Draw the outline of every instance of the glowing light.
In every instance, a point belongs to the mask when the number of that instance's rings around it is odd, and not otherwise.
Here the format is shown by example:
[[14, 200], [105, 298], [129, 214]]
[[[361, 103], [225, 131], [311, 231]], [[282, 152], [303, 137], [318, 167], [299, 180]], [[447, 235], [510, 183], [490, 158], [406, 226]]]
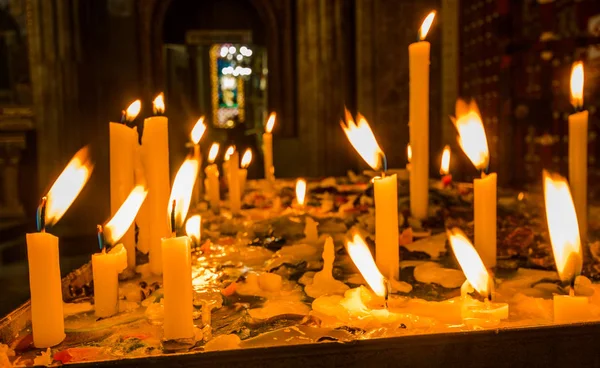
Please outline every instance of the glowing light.
[[206, 130], [206, 126], [204, 123], [204, 116], [203, 116], [198, 119], [198, 120], [193, 128], [191, 132], [191, 139], [194, 144], [198, 144], [200, 140], [204, 134]]
[[125, 112], [125, 120], [128, 121], [133, 121], [138, 115], [141, 109], [141, 101], [138, 99], [131, 103]]
[[[183, 163], [177, 173], [172, 188], [168, 208], [167, 208], [169, 219], [171, 216], [172, 204], [175, 199], [175, 228], [181, 227], [187, 215], [191, 201], [192, 192], [198, 174], [199, 166], [198, 161], [193, 158], [188, 158]], [[176, 229], [172, 229], [173, 232]]]
[[298, 179], [296, 183], [296, 187], [295, 189], [297, 202], [299, 206], [304, 206], [305, 202], [306, 193], [307, 185], [306, 181], [303, 179]]
[[235, 146], [232, 145], [228, 147], [224, 155], [224, 161], [229, 161], [229, 160], [231, 156], [235, 151]]
[[584, 76], [584, 68], [582, 62], [575, 62], [572, 67], [570, 82], [571, 96], [571, 101], [572, 105], [576, 108], [580, 108], [583, 104], [583, 98]]
[[185, 227], [187, 236], [191, 238], [193, 242], [193, 243], [198, 244], [201, 238], [201, 216], [199, 215], [195, 215], [191, 217], [186, 221], [186, 225]]
[[272, 112], [269, 116], [269, 117], [265, 126], [265, 133], [271, 133], [275, 124], [276, 117], [276, 113], [274, 112]]
[[230, 46], [228, 50], [230, 54], [235, 54], [236, 52], [236, 47], [232, 46]]
[[544, 170], [543, 174], [545, 207], [549, 233], [555, 260], [556, 266], [560, 279], [564, 281], [571, 281], [581, 273], [582, 265], [582, 250], [578, 222], [573, 201], [568, 183], [565, 178], [555, 174], [553, 176]]
[[448, 235], [452, 249], [460, 266], [468, 281], [479, 294], [485, 297], [488, 297], [490, 292], [491, 278], [484, 265], [478, 253], [464, 233], [458, 228], [448, 229]]
[[145, 187], [140, 185], [134, 188], [115, 214], [104, 227], [104, 235], [105, 239], [108, 244], [116, 245], [117, 243], [124, 235], [131, 226], [138, 212], [146, 197], [148, 192]]
[[346, 122], [341, 121], [341, 126], [352, 145], [359, 154], [374, 170], [378, 170], [381, 166], [383, 152], [380, 148], [368, 123], [362, 115], [357, 114], [358, 124], [355, 124], [350, 113], [346, 109]]
[[153, 111], [155, 115], [164, 113], [165, 109], [165, 107], [164, 96], [162, 92], [157, 95], [153, 101]]
[[213, 143], [209, 151], [208, 159], [208, 163], [210, 164], [214, 163], [219, 151], [219, 143]]
[[241, 165], [240, 165], [242, 169], [247, 169], [252, 161], [253, 156], [252, 153], [251, 149], [248, 148], [244, 153], [241, 160]]
[[447, 175], [449, 172], [450, 161], [451, 153], [450, 148], [447, 144], [444, 148], [441, 160], [440, 170], [440, 174], [443, 175]]
[[473, 100], [468, 107], [464, 101], [458, 99], [456, 110], [457, 118], [453, 120], [459, 134], [458, 141], [462, 149], [477, 169], [483, 170], [487, 168], [489, 163], [489, 152], [486, 135], [478, 107]]
[[424, 40], [425, 39], [430, 28], [436, 15], [434, 11], [432, 11], [424, 20], [421, 26], [420, 31], [420, 40]]
[[387, 291], [385, 279], [378, 269], [368, 247], [365, 242], [358, 233], [353, 233], [353, 239], [347, 243], [347, 250], [353, 262], [357, 267], [364, 278], [375, 294], [382, 297], [385, 296]]
[[229, 51], [227, 46], [223, 46], [220, 51], [220, 56], [222, 57], [226, 57]]
[[407, 144], [407, 161], [410, 163], [412, 159], [412, 149], [410, 144]]
[[47, 197], [45, 217], [45, 225], [51, 225], [56, 224], [61, 218], [77, 197], [87, 182], [92, 172], [94, 167], [90, 157], [89, 148], [86, 146], [78, 151], [70, 161], [54, 183], [46, 196]]

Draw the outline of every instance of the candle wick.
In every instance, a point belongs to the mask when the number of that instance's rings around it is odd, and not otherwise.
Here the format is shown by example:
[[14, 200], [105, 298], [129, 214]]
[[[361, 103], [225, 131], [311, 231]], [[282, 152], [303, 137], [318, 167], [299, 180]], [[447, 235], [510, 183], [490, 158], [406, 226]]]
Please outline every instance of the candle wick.
[[175, 234], [176, 231], [175, 226], [175, 216], [176, 200], [174, 199], [172, 203], [171, 215], [170, 220], [171, 226], [171, 230], [172, 234]]
[[104, 251], [105, 249], [104, 242], [103, 229], [102, 225], [97, 225], [97, 235], [98, 243], [100, 250]]
[[386, 156], [384, 152], [381, 152], [382, 161], [383, 165], [383, 171], [382, 175], [383, 177], [386, 171], [387, 173], [388, 167], [387, 160]]
[[125, 110], [122, 110], [120, 122], [123, 124], [126, 124], [127, 122], [127, 115]]
[[569, 296], [574, 297], [575, 295], [575, 278], [574, 276], [571, 280], [570, 285]]
[[36, 223], [37, 231], [40, 232], [45, 232], [45, 226], [46, 228], [45, 220], [46, 212], [47, 198], [45, 195], [41, 200], [40, 204], [37, 211], [36, 218]]

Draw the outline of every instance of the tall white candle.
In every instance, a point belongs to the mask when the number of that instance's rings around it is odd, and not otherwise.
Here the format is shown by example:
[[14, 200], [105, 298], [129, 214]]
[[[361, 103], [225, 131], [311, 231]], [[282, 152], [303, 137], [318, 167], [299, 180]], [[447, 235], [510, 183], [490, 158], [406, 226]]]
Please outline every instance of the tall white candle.
[[263, 141], [264, 166], [265, 178], [270, 181], [273, 181], [275, 177], [274, 174], [273, 157], [272, 134], [272, 130], [274, 126], [275, 122], [276, 115], [273, 111], [270, 115], [265, 127], [265, 132], [262, 137]]
[[[204, 115], [198, 119], [191, 132], [191, 139], [193, 146], [194, 158], [198, 163], [199, 167], [202, 167], [202, 158], [200, 150], [200, 141], [204, 134], [206, 130], [206, 126], [204, 123]], [[201, 175], [199, 175], [194, 187], [194, 197], [197, 203], [201, 200], [202, 186], [202, 180]]]
[[[588, 111], [585, 110], [569, 115], [568, 119], [569, 133], [569, 181], [572, 193], [578, 220], [580, 235], [582, 243], [586, 245], [587, 237], [587, 182], [588, 150]], [[583, 64], [579, 62], [573, 65], [571, 77], [571, 88], [572, 104], [576, 109], [580, 109], [583, 104], [583, 96], [584, 74]]]
[[229, 163], [229, 176], [228, 180], [229, 184], [229, 190], [230, 210], [235, 214], [240, 212], [241, 206], [240, 176], [239, 175], [239, 152], [236, 150], [231, 156]]
[[205, 169], [208, 196], [211, 207], [214, 212], [219, 211], [220, 201], [219, 171], [216, 164], [214, 164], [214, 160], [215, 160], [219, 150], [219, 144], [214, 142], [209, 152], [208, 161], [209, 165]]
[[248, 148], [244, 153], [242, 157], [239, 171], [240, 187], [240, 191], [242, 199], [243, 200], [245, 189], [247, 177], [247, 169], [249, 166], [252, 160], [252, 151]]
[[432, 12], [424, 21], [420, 30], [420, 41], [409, 45], [409, 133], [412, 152], [410, 179], [410, 199], [411, 215], [416, 218], [421, 219], [427, 218], [428, 212], [429, 168], [429, 76], [430, 54], [430, 43], [424, 40], [436, 14]]
[[376, 235], [375, 239], [376, 247], [376, 263], [379, 270], [386, 277], [392, 279], [398, 279], [399, 275], [399, 243], [397, 189], [397, 178], [395, 174], [393, 175], [374, 179], [375, 215]]
[[92, 266], [94, 285], [94, 303], [95, 315], [98, 317], [109, 317], [118, 313], [119, 309], [118, 298], [118, 274], [124, 270], [127, 266], [127, 250], [120, 244], [111, 249], [107, 254], [104, 247], [101, 252], [92, 255]]

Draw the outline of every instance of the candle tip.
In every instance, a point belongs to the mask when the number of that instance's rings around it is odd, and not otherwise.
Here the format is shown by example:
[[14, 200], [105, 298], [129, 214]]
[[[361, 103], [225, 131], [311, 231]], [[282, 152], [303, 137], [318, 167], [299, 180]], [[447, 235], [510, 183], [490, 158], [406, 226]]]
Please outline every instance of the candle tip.
[[47, 197], [43, 196], [37, 211], [36, 217], [36, 221], [37, 231], [40, 232], [45, 232], [45, 228], [46, 226], [45, 222], [46, 212]]
[[99, 249], [104, 251], [105, 245], [104, 247], [104, 242], [103, 229], [102, 225], [97, 225], [97, 237], [98, 241]]

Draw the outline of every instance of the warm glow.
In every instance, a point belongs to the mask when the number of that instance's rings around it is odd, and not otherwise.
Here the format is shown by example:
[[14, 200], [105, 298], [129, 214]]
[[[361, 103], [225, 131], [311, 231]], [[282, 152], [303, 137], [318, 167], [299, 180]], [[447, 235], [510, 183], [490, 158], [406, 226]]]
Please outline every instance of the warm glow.
[[191, 139], [194, 144], [197, 145], [203, 136], [206, 130], [206, 126], [204, 123], [204, 116], [203, 116], [198, 119], [198, 120], [193, 128], [191, 132]]
[[410, 144], [407, 144], [407, 159], [409, 163], [411, 162], [412, 158], [412, 149]]
[[357, 267], [368, 284], [375, 293], [379, 296], [385, 296], [386, 292], [386, 284], [383, 276], [378, 269], [368, 247], [365, 242], [358, 233], [354, 233], [352, 241], [347, 242], [347, 250], [352, 260]]
[[252, 161], [252, 157], [253, 158], [251, 149], [248, 148], [244, 153], [241, 160], [241, 168], [243, 169], [247, 169]]
[[577, 108], [581, 107], [583, 104], [583, 98], [584, 76], [584, 68], [582, 62], [577, 62], [573, 64], [572, 69], [570, 81], [571, 97], [571, 102], [574, 107]]
[[144, 186], [139, 185], [134, 188], [115, 214], [104, 227], [104, 236], [107, 243], [115, 246], [117, 243], [124, 235], [131, 226], [138, 212], [146, 197], [148, 192]]
[[296, 190], [295, 188], [296, 194], [296, 198], [298, 205], [303, 206], [305, 203], [307, 184], [305, 180], [303, 179], [298, 179], [296, 183]]
[[137, 117], [140, 112], [141, 108], [141, 101], [138, 99], [131, 103], [125, 112], [125, 120], [128, 121], [133, 121]]
[[267, 122], [265, 126], [265, 132], [267, 133], [271, 133], [275, 124], [276, 114], [275, 112], [272, 112], [269, 117]]
[[456, 111], [457, 117], [453, 120], [459, 134], [458, 141], [462, 149], [477, 169], [482, 170], [487, 169], [489, 162], [489, 150], [485, 131], [479, 111], [476, 104], [473, 100], [465, 111], [465, 105], [464, 101], [458, 100]]
[[153, 110], [154, 114], [160, 114], [164, 113], [165, 109], [164, 96], [162, 92], [157, 95], [153, 101]]
[[191, 238], [193, 243], [198, 244], [201, 238], [201, 216], [199, 215], [195, 215], [191, 217], [186, 221], [186, 225], [185, 227], [187, 236]]
[[346, 122], [341, 121], [341, 126], [348, 138], [350, 142], [359, 154], [374, 170], [378, 170], [381, 166], [381, 159], [383, 152], [380, 148], [368, 123], [362, 115], [357, 114], [358, 124], [355, 123], [350, 114], [346, 109]]
[[219, 143], [213, 143], [210, 149], [208, 157], [208, 161], [210, 164], [214, 163], [219, 151]]
[[435, 13], [433, 10], [424, 20], [420, 29], [420, 39], [421, 41], [425, 39], [435, 17]]
[[94, 166], [91, 161], [89, 149], [87, 146], [78, 151], [54, 183], [46, 196], [47, 198], [45, 218], [45, 225], [51, 225], [56, 224], [64, 214], [77, 197], [87, 182], [93, 170]]
[[235, 151], [235, 146], [232, 145], [228, 147], [224, 155], [224, 161], [229, 161], [229, 160], [231, 156]]
[[558, 175], [552, 175], [545, 171], [543, 172], [544, 189], [544, 194], [546, 214], [550, 239], [552, 246], [557, 270], [562, 281], [571, 281], [581, 273], [582, 265], [582, 250], [577, 217], [569, 186], [565, 178]]
[[449, 240], [454, 254], [465, 276], [469, 282], [478, 293], [484, 297], [488, 297], [490, 292], [491, 278], [484, 265], [479, 255], [465, 234], [459, 228], [453, 228], [448, 230]]
[[450, 148], [447, 144], [443, 151], [442, 157], [441, 159], [440, 174], [443, 175], [447, 175], [449, 172], [450, 161], [451, 153]]
[[181, 166], [177, 173], [173, 184], [169, 201], [167, 207], [169, 218], [171, 218], [172, 204], [175, 199], [175, 228], [181, 227], [189, 209], [193, 189], [199, 169], [198, 165], [199, 165], [198, 161], [192, 158], [187, 158]]

